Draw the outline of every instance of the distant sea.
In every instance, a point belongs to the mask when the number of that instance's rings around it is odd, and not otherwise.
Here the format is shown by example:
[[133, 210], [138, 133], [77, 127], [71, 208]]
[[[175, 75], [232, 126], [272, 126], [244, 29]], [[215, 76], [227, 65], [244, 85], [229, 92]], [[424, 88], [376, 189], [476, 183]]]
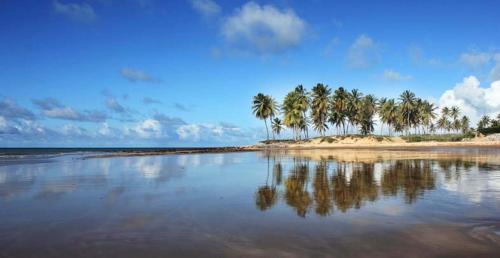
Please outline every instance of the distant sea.
[[81, 148], [73, 147], [71, 148], [0, 148], [0, 156], [25, 155], [53, 155], [64, 154], [79, 153], [112, 152], [146, 152], [169, 151], [191, 150], [198, 149], [209, 149], [211, 148], [199, 147], [180, 147], [158, 148], [117, 148], [113, 147], [101, 148]]

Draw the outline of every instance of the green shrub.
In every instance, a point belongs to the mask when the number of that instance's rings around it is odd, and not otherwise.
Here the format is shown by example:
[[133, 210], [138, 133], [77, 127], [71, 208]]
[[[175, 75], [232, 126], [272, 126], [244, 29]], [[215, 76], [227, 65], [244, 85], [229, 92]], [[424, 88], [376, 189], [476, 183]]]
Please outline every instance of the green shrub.
[[478, 129], [478, 130], [481, 134], [486, 135], [497, 133], [500, 133], [500, 127], [496, 126], [498, 127], [491, 127]]
[[423, 142], [427, 141], [448, 142], [457, 142], [467, 138], [473, 138], [474, 134], [470, 132], [469, 133], [463, 134], [456, 134], [434, 135], [415, 135], [405, 136], [401, 137], [408, 142]]

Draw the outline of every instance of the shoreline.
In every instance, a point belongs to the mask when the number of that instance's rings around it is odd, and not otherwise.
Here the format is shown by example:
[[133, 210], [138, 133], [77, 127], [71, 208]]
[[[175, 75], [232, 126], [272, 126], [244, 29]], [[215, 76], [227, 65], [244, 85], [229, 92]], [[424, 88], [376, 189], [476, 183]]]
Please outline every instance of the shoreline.
[[222, 153], [227, 153], [246, 152], [257, 151], [260, 150], [252, 146], [237, 146], [235, 147], [220, 147], [198, 148], [182, 149], [164, 150], [160, 150], [140, 151], [142, 150], [134, 151], [124, 151], [105, 153], [107, 154], [85, 156], [83, 159], [100, 158], [124, 157], [145, 156], [156, 156], [167, 155], [190, 154], [199, 154]]
[[356, 148], [365, 149], [373, 149], [396, 148], [416, 148], [445, 147], [443, 148], [450, 147], [450, 148], [457, 147], [471, 148], [486, 147], [495, 147], [500, 148], [500, 141], [496, 141], [492, 142], [427, 142], [405, 143], [391, 143], [369, 144], [344, 143], [320, 144], [299, 143], [285, 144], [269, 144], [255, 145], [254, 147], [258, 149], [304, 149], [358, 149]]
[[429, 142], [407, 143], [395, 143], [389, 144], [385, 143], [375, 144], [313, 144], [303, 143], [281, 144], [259, 144], [247, 146], [228, 147], [195, 148], [187, 150], [171, 150], [149, 151], [131, 151], [110, 153], [86, 156], [82, 159], [101, 158], [124, 157], [145, 156], [178, 155], [185, 154], [201, 154], [224, 153], [249, 152], [261, 151], [304, 150], [336, 150], [343, 149], [347, 150], [352, 149], [372, 149], [383, 150], [414, 149], [412, 150], [435, 148], [433, 147], [442, 148], [500, 148], [500, 141], [484, 142], [477, 142], [472, 141], [468, 142]]

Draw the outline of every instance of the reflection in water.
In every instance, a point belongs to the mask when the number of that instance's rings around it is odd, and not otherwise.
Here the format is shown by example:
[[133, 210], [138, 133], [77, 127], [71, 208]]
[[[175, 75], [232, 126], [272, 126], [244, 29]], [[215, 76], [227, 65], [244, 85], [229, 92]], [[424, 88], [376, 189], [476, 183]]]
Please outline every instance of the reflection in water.
[[0, 257], [201, 257], [326, 257], [367, 256], [400, 257], [402, 252], [413, 257], [474, 256], [496, 257], [500, 251], [499, 218], [500, 183], [499, 150], [469, 149], [455, 149], [437, 152], [433, 151], [341, 150], [260, 153], [253, 152], [84, 159], [61, 157], [52, 162], [0, 165]]
[[[353, 156], [348, 160], [342, 160], [336, 156], [334, 160], [323, 156], [315, 160], [319, 156], [307, 156], [302, 152], [298, 155], [291, 155], [291, 161], [282, 161], [288, 157], [290, 153], [268, 152], [263, 154], [268, 163], [267, 178], [272, 177], [271, 184], [266, 179], [266, 184], [258, 188], [255, 194], [255, 202], [258, 209], [265, 210], [272, 208], [278, 201], [282, 201], [294, 210], [298, 216], [303, 217], [312, 210], [318, 215], [323, 216], [331, 215], [335, 210], [345, 212], [351, 209], [358, 209], [367, 203], [376, 201], [383, 196], [397, 196], [402, 198], [407, 205], [416, 202], [426, 192], [436, 188], [437, 173], [443, 174], [445, 183], [459, 180], [464, 171], [469, 171], [477, 163], [458, 158], [438, 159], [409, 159], [379, 160], [371, 156], [361, 160], [357, 156]], [[284, 163], [291, 165], [283, 176]], [[479, 162], [478, 166], [485, 165]]]

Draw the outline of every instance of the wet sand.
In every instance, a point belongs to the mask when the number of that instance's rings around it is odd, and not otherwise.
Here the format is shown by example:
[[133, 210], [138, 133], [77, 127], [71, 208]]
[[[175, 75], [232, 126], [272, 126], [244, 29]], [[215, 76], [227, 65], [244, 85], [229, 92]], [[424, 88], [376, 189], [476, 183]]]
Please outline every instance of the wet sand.
[[499, 148], [421, 148], [417, 150], [393, 149], [389, 150], [357, 149], [245, 151], [221, 153], [143, 156], [85, 159], [85, 154], [57, 156], [46, 163], [31, 163], [0, 166], [0, 257], [278, 257], [496, 257], [500, 252], [500, 183]]

